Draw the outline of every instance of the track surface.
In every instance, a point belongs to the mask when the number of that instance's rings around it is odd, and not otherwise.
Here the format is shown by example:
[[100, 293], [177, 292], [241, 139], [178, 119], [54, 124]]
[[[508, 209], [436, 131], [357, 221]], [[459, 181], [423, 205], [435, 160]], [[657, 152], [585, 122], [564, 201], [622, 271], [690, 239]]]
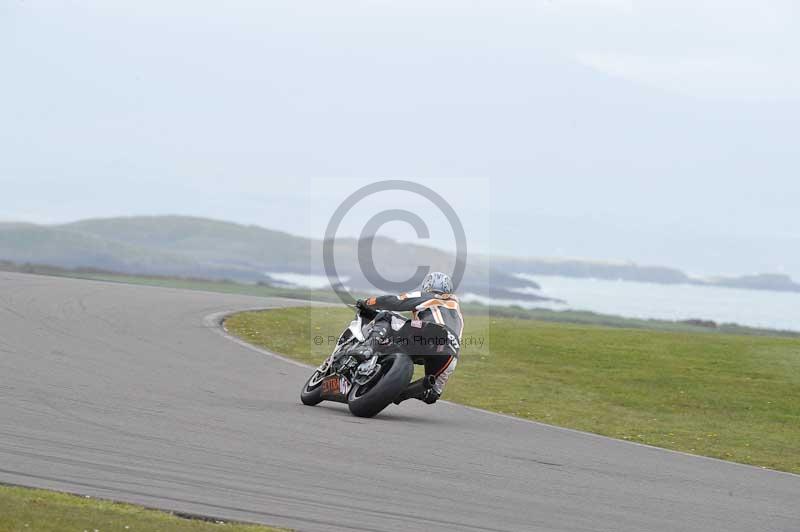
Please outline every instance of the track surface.
[[205, 318], [210, 314], [245, 308], [292, 305], [291, 301], [14, 274], [0, 273], [0, 482], [58, 489], [181, 511], [310, 530], [668, 531], [800, 531], [800, 477], [659, 450], [595, 436], [497, 416], [449, 404], [402, 404], [371, 420], [352, 418], [341, 404], [309, 408], [299, 404], [299, 390], [309, 371], [225, 339]]

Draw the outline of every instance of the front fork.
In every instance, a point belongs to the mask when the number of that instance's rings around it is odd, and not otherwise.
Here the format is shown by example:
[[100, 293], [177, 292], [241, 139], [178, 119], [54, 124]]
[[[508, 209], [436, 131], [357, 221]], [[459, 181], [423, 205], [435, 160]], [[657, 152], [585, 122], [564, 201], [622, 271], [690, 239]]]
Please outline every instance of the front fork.
[[362, 385], [367, 383], [376, 373], [380, 371], [381, 367], [378, 363], [378, 355], [373, 355], [373, 356], [361, 363], [356, 369], [354, 375], [354, 381], [357, 383]]

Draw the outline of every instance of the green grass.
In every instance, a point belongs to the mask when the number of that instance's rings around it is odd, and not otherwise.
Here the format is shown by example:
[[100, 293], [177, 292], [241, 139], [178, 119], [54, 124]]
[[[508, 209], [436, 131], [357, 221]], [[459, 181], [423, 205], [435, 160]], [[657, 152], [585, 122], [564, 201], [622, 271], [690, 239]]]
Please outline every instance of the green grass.
[[[457, 371], [445, 393], [445, 399], [503, 413], [671, 449], [782, 470], [800, 474], [800, 340], [791, 338], [657, 331], [557, 323], [485, 315], [467, 317], [465, 339], [484, 338], [484, 345], [465, 345]], [[337, 308], [318, 309], [298, 308], [284, 310], [241, 313], [226, 320], [227, 329], [248, 341], [311, 364], [318, 364], [332, 349], [326, 337], [338, 335], [352, 316], [349, 310]], [[314, 343], [315, 335], [324, 338], [323, 345]]]
[[181, 518], [169, 513], [146, 509], [135, 505], [124, 504], [48, 491], [14, 487], [0, 486], [0, 532], [65, 532], [69, 531], [128, 532], [144, 531], [183, 532], [275, 532], [280, 530], [261, 526], [230, 523], [221, 523]]

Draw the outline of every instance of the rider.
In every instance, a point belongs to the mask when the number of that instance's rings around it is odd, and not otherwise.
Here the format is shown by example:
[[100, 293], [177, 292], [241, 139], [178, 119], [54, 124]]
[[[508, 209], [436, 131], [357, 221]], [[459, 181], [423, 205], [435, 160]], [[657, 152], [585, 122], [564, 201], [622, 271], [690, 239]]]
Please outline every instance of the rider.
[[418, 292], [381, 296], [357, 301], [357, 307], [370, 311], [412, 311], [411, 325], [422, 322], [436, 323], [444, 327], [450, 338], [446, 349], [439, 348], [435, 353], [425, 355], [425, 376], [434, 375], [435, 385], [418, 398], [431, 405], [440, 397], [449, 378], [454, 371], [457, 364], [464, 324], [458, 299], [453, 293], [453, 283], [447, 274], [440, 272], [432, 272], [425, 277]]

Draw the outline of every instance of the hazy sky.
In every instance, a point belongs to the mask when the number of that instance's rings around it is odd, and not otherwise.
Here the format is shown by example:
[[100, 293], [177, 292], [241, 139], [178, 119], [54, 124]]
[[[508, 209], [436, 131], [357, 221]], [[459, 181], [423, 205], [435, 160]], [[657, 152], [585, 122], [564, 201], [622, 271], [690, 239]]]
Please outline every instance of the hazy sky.
[[[800, 278], [800, 149], [800, 12], [795, 1], [686, 1], [640, 2], [616, 0], [489, 1], [134, 2], [0, 1], [0, 218], [54, 223], [93, 216], [174, 213], [209, 216], [318, 236], [339, 201], [357, 186], [380, 178], [407, 178], [427, 183], [450, 198], [465, 222], [473, 249], [502, 254], [580, 257], [672, 265], [698, 273], [788, 272]], [[419, 201], [403, 196], [376, 198], [343, 227], [356, 234], [360, 215], [397, 203], [419, 206]], [[433, 216], [432, 242], [451, 248], [452, 239]], [[411, 230], [394, 223], [385, 234], [412, 239]]]

